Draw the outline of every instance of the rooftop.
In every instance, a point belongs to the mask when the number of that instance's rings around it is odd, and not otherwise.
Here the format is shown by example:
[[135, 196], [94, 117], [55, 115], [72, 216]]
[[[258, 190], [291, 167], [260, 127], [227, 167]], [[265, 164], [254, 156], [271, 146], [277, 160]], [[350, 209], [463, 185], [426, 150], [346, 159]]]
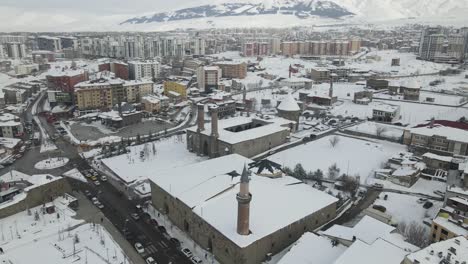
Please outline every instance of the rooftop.
[[[179, 200], [184, 203], [208, 223], [240, 247], [244, 247], [319, 210], [336, 202], [337, 199], [325, 193], [311, 187], [294, 178], [288, 176], [280, 178], [272, 179], [255, 175], [251, 176], [250, 187], [253, 197], [250, 207], [250, 229], [252, 233], [247, 236], [240, 235], [236, 232], [237, 220], [237, 203], [236, 196], [239, 190], [240, 173], [245, 164], [253, 161], [237, 154], [233, 154], [168, 170], [154, 177], [150, 177], [150, 180]], [[303, 203], [304, 199], [313, 202]], [[297, 205], [292, 208], [291, 204]], [[265, 219], [269, 219], [266, 223]]]
[[[407, 256], [407, 259], [414, 263], [416, 259], [420, 264], [437, 264], [442, 263], [441, 261], [444, 257], [450, 261], [446, 263], [456, 263], [465, 264], [468, 259], [468, 242], [467, 238], [460, 236], [443, 241], [431, 244], [427, 247], [416, 252], [412, 253]], [[450, 257], [447, 255], [450, 254]]]
[[290, 93], [289, 93], [284, 100], [283, 99], [277, 108], [278, 110], [287, 111], [300, 111], [300, 108], [296, 101], [292, 96]]
[[434, 125], [433, 127], [419, 127], [413, 128], [410, 130], [412, 134], [416, 134], [430, 137], [434, 136], [438, 136], [445, 137], [449, 140], [461, 142], [468, 142], [468, 132], [464, 130], [455, 128], [438, 125]]
[[373, 110], [383, 111], [384, 112], [388, 112], [392, 113], [396, 111], [400, 108], [400, 106], [388, 104], [385, 104], [381, 103], [383, 104], [378, 104], [373, 107]]
[[[258, 117], [253, 117], [239, 116], [232, 118], [219, 120], [218, 124], [219, 140], [223, 141], [230, 144], [234, 144], [242, 142], [259, 138], [276, 133], [282, 131], [290, 130], [289, 125], [293, 122], [282, 118], [262, 119]], [[266, 123], [262, 126], [244, 130], [239, 132], [232, 132], [226, 129], [240, 125], [248, 124], [255, 120], [255, 121], [264, 122]], [[205, 135], [211, 135], [211, 125], [207, 124], [202, 132]], [[197, 132], [197, 127], [196, 126], [186, 129], [192, 132]]]
[[364, 264], [373, 264], [377, 263], [382, 264], [400, 264], [408, 252], [402, 249], [383, 239], [378, 239], [370, 245], [358, 240], [351, 245], [333, 264], [353, 264], [357, 263]]

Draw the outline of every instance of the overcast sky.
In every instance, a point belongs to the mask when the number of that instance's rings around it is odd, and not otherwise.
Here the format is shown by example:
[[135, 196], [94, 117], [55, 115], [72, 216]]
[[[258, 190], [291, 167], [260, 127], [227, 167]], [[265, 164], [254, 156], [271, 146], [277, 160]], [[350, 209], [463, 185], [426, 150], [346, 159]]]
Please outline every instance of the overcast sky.
[[145, 12], [151, 12], [159, 10], [164, 11], [175, 8], [182, 7], [191, 6], [206, 2], [206, 0], [0, 0], [0, 8], [10, 8], [21, 9], [27, 11], [40, 11], [56, 9], [57, 10], [67, 10], [71, 12], [94, 13], [99, 13], [107, 15], [112, 14], [133, 14]]

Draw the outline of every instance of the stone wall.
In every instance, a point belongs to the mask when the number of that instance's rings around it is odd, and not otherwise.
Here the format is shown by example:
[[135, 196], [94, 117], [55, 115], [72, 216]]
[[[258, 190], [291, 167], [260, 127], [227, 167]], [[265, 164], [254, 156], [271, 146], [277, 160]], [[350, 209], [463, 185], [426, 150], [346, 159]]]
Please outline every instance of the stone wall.
[[[276, 254], [300, 238], [305, 232], [309, 232], [324, 224], [332, 219], [336, 216], [336, 203], [332, 204], [269, 235], [260, 239], [246, 247], [242, 248], [230, 240], [205, 221], [182, 202], [175, 198], [155, 184], [151, 181], [152, 198], [153, 206], [158, 210], [166, 214], [174, 225], [175, 225], [186, 233], [202, 247], [207, 250], [210, 248], [218, 261], [223, 264], [255, 264], [260, 263], [265, 260], [266, 254], [271, 253]], [[226, 210], [237, 210], [237, 208], [227, 208]], [[233, 226], [233, 231], [237, 228]]]
[[29, 208], [35, 207], [40, 205], [51, 201], [55, 198], [68, 192], [71, 192], [71, 188], [68, 182], [65, 178], [61, 178], [43, 185], [41, 185], [31, 189], [24, 193], [24, 194], [28, 195], [24, 199], [19, 201], [15, 203], [11, 203], [11, 205], [0, 209], [0, 219], [26, 210]]

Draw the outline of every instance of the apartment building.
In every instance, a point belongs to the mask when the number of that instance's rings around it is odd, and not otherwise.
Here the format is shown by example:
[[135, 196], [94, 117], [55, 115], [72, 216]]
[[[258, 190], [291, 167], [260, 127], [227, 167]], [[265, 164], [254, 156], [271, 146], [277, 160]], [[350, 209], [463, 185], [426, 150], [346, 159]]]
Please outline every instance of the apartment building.
[[453, 197], [447, 198], [445, 206], [442, 208], [440, 210], [436, 217], [432, 220], [431, 229], [431, 238], [432, 242], [437, 242], [447, 240], [459, 236], [464, 236], [468, 235], [468, 199], [463, 197], [458, 197], [457, 196]]
[[381, 122], [393, 123], [398, 121], [400, 118], [400, 106], [396, 105], [386, 104], [381, 104], [375, 105], [373, 108], [373, 112], [372, 116], [373, 120], [375, 120]]
[[158, 78], [160, 73], [160, 63], [156, 61], [152, 61], [148, 60], [149, 61], [132, 61], [128, 63], [129, 71], [129, 79], [132, 80], [145, 79], [149, 79]]
[[128, 64], [122, 62], [112, 61], [113, 62], [109, 62], [103, 63], [98, 65], [98, 68], [99, 72], [106, 71], [108, 71], [114, 73], [116, 78], [119, 78], [124, 80], [128, 80], [129, 78], [129, 69]]
[[223, 62], [217, 62], [213, 64], [221, 69], [223, 79], [224, 78], [230, 78], [243, 79], [246, 77], [247, 73], [247, 64], [244, 62], [238, 62], [227, 61]]
[[125, 101], [129, 103], [136, 103], [141, 102], [141, 98], [145, 96], [149, 95], [153, 93], [153, 83], [152, 81], [144, 80], [131, 80], [129, 81], [124, 81], [123, 85], [125, 92]]
[[216, 66], [203, 66], [198, 68], [197, 73], [197, 78], [198, 88], [199, 88], [201, 92], [210, 93], [213, 89], [217, 89], [218, 87], [219, 82], [222, 75], [222, 71], [220, 67]]
[[6, 50], [5, 55], [10, 58], [15, 59], [21, 59], [27, 56], [25, 43], [23, 44], [19, 42], [9, 42], [4, 44], [5, 50]]
[[60, 38], [47, 36], [39, 36], [38, 38], [37, 36], [37, 41], [38, 49], [41, 50], [58, 51], [62, 50], [61, 42]]
[[168, 96], [169, 97], [177, 97], [186, 98], [187, 96], [187, 92], [189, 81], [185, 79], [177, 78], [171, 78], [171, 79], [164, 82], [164, 95]]
[[460, 34], [447, 34], [440, 28], [436, 28], [430, 27], [422, 31], [419, 50], [419, 58], [426, 60], [438, 62], [455, 62], [460, 61], [464, 58], [465, 52], [465, 36]]
[[87, 71], [81, 69], [75, 70], [70, 69], [66, 70], [55, 69], [49, 71], [46, 77], [47, 81], [47, 87], [52, 90], [57, 90], [62, 92], [73, 93], [75, 85], [82, 82], [87, 81], [89, 77]]
[[415, 150], [428, 151], [432, 151], [437, 154], [463, 155], [464, 156], [468, 155], [468, 132], [465, 130], [453, 127], [445, 126], [437, 124], [429, 124], [431, 125], [412, 128], [404, 131], [404, 136], [403, 140], [404, 144], [408, 145]]

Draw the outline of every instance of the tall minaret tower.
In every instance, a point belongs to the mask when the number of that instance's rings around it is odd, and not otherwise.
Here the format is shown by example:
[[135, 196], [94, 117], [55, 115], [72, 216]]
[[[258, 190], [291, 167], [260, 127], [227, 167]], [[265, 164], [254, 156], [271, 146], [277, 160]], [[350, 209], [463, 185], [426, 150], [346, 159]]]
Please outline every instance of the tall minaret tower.
[[333, 77], [330, 77], [330, 84], [329, 93], [329, 97], [332, 98], [333, 96]]
[[237, 193], [238, 208], [237, 231], [238, 234], [243, 235], [249, 235], [250, 233], [249, 225], [250, 211], [250, 203], [252, 196], [249, 190], [250, 172], [245, 165], [240, 180], [240, 190], [238, 194]]

